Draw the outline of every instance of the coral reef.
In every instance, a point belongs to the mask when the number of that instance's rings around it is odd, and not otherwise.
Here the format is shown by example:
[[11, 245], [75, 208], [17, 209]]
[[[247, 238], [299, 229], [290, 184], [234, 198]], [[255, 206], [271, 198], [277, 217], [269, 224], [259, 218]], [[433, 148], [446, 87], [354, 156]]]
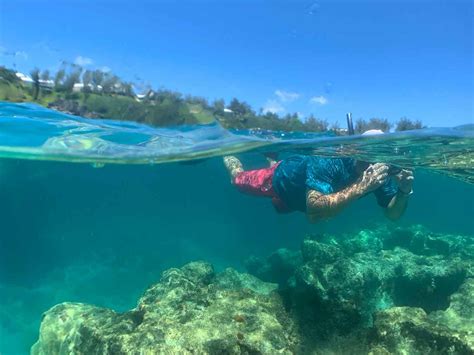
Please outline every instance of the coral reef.
[[322, 235], [310, 236], [304, 240], [300, 251], [280, 249], [265, 259], [251, 257], [245, 263], [250, 275], [228, 269], [216, 274], [210, 264], [203, 262], [192, 262], [179, 269], [171, 269], [164, 272], [160, 281], [148, 289], [133, 310], [122, 313], [83, 304], [63, 303], [45, 313], [38, 342], [32, 347], [32, 354], [77, 353], [123, 354], [146, 353], [273, 354], [321, 354], [330, 353], [377, 354], [401, 353], [419, 354], [432, 353], [474, 354], [474, 237], [431, 233], [420, 226], [405, 228], [381, 226], [376, 228], [342, 236]]
[[57, 305], [45, 313], [41, 326], [39, 339], [32, 349], [32, 354], [80, 353], [85, 354], [148, 354], [165, 353], [170, 354], [207, 353], [238, 354], [243, 353], [290, 354], [299, 341], [291, 320], [285, 311], [278, 295], [273, 291], [277, 285], [267, 284], [250, 275], [242, 274], [230, 269], [216, 275], [211, 265], [204, 262], [192, 262], [179, 269], [171, 269], [164, 272], [160, 281], [148, 289], [139, 301], [138, 306], [131, 311], [120, 314], [108, 309], [77, 303], [65, 303]]

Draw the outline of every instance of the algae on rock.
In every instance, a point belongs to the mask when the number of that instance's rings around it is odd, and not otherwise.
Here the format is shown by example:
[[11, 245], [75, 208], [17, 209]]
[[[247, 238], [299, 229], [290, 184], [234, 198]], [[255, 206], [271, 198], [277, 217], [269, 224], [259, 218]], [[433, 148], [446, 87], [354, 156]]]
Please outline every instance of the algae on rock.
[[32, 355], [72, 353], [103, 354], [207, 353], [212, 354], [318, 354], [323, 353], [384, 354], [395, 353], [474, 354], [474, 237], [431, 233], [418, 225], [407, 228], [381, 227], [340, 236], [322, 235], [309, 237], [303, 241], [301, 251], [279, 249], [267, 259], [252, 258], [245, 264], [251, 274], [243, 274], [229, 268], [216, 275], [211, 265], [204, 262], [195, 262], [165, 271], [160, 281], [145, 292], [135, 309], [120, 314], [110, 310], [82, 304], [63, 303], [46, 312], [41, 325], [39, 340], [32, 348]]
[[468, 279], [460, 288], [458, 292], [452, 295], [449, 308], [444, 311], [438, 311], [428, 314], [420, 308], [406, 307], [396, 307], [379, 312], [375, 316], [374, 327], [376, 331], [376, 338], [372, 340], [374, 344], [373, 353], [383, 353], [383, 349], [389, 353], [420, 354], [474, 354], [474, 279]]
[[32, 349], [33, 355], [69, 353], [98, 354], [146, 354], [167, 353], [171, 354], [212, 353], [238, 354], [245, 353], [278, 354], [291, 354], [298, 344], [298, 337], [292, 321], [285, 312], [278, 294], [271, 291], [276, 287], [261, 281], [250, 275], [240, 274], [230, 269], [216, 275], [211, 265], [204, 262], [192, 262], [179, 269], [171, 269], [164, 272], [160, 281], [148, 289], [140, 300], [137, 307], [131, 311], [120, 314], [110, 310], [83, 304], [65, 303], [56, 306], [45, 313], [41, 326], [39, 339]]
[[[277, 267], [273, 266], [275, 258], [271, 257], [266, 260], [252, 258], [252, 264], [260, 267], [248, 269], [265, 281], [278, 283], [286, 305], [299, 327], [305, 349], [311, 349], [336, 336], [348, 336], [357, 332], [369, 332], [373, 324], [373, 313], [386, 310], [387, 314], [398, 314], [402, 308], [405, 314], [417, 315], [421, 323], [433, 321], [435, 316], [440, 321], [452, 314], [446, 333], [453, 334], [461, 330], [464, 324], [472, 324], [474, 317], [472, 312], [460, 318], [461, 310], [453, 300], [460, 297], [456, 292], [469, 286], [470, 278], [474, 277], [474, 238], [470, 236], [459, 236], [432, 233], [419, 226], [407, 228], [395, 228], [381, 227], [341, 236], [321, 235], [309, 237], [302, 242], [299, 265], [293, 264], [293, 273], [283, 281], [280, 274], [273, 274], [267, 270], [274, 270], [283, 263], [279, 259]], [[283, 254], [291, 256], [291, 260], [298, 260], [294, 253], [289, 251]], [[474, 352], [472, 344], [467, 342], [465, 346]], [[473, 305], [465, 301], [465, 305]]]

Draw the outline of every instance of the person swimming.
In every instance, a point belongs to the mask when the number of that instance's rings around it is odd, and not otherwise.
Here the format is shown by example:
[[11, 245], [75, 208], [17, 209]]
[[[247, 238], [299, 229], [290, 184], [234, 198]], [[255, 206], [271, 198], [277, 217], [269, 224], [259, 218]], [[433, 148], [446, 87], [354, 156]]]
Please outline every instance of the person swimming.
[[271, 166], [267, 168], [245, 171], [239, 159], [234, 156], [224, 156], [224, 163], [231, 177], [231, 182], [243, 193], [271, 198], [274, 207], [280, 213], [287, 213], [295, 211], [304, 212], [312, 223], [335, 216], [353, 201], [371, 193], [375, 194], [378, 204], [385, 209], [385, 215], [392, 220], [400, 218], [406, 209], [409, 197], [413, 193], [412, 186], [414, 178], [412, 171], [405, 169], [395, 169], [387, 164], [379, 163], [372, 164], [351, 158], [330, 158], [314, 156], [296, 155], [277, 161], [275, 156], [266, 155]]

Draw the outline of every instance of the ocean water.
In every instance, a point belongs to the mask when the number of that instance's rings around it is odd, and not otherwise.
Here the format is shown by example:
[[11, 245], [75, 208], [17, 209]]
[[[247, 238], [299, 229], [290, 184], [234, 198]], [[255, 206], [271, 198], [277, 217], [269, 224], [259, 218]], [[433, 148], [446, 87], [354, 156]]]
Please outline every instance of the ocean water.
[[[472, 126], [432, 129], [373, 137], [337, 137], [332, 135], [252, 131], [229, 132], [217, 125], [161, 129], [125, 122], [79, 118], [44, 109], [34, 105], [0, 103], [0, 354], [26, 354], [38, 337], [42, 313], [58, 303], [69, 301], [87, 303], [110, 308], [119, 312], [131, 309], [148, 286], [159, 281], [161, 272], [172, 267], [179, 267], [191, 261], [204, 260], [212, 263], [217, 271], [232, 267], [243, 272], [245, 260], [250, 256], [266, 257], [279, 248], [298, 249], [306, 236], [327, 233], [334, 235], [354, 234], [383, 225], [406, 227], [421, 225], [434, 233], [474, 236], [474, 174], [474, 138]], [[276, 213], [268, 200], [241, 194], [231, 185], [221, 157], [230, 153], [237, 154], [247, 169], [265, 165], [261, 152], [276, 151], [283, 157], [295, 153], [335, 156], [353, 156], [371, 161], [381, 161], [415, 169], [414, 193], [404, 217], [398, 222], [387, 222], [372, 195], [355, 202], [335, 218], [318, 224], [309, 224], [300, 212], [282, 216]]]

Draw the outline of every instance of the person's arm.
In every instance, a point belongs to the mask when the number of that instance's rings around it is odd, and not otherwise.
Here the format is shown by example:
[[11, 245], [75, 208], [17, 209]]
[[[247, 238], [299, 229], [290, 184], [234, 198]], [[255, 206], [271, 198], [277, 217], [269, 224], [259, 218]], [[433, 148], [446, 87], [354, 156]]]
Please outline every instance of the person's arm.
[[307, 192], [306, 199], [307, 215], [310, 222], [315, 222], [332, 217], [337, 214], [351, 202], [361, 197], [367, 193], [375, 190], [385, 182], [388, 176], [388, 165], [378, 163], [377, 164], [371, 165], [365, 170], [361, 178], [354, 184], [338, 192], [325, 195], [325, 194], [315, 190], [310, 190]]
[[394, 176], [395, 180], [398, 184], [398, 189], [397, 193], [393, 196], [385, 210], [385, 216], [389, 219], [394, 221], [400, 218], [406, 210], [408, 203], [409, 196], [412, 192], [412, 186], [414, 178], [412, 171], [403, 169], [400, 173]]

